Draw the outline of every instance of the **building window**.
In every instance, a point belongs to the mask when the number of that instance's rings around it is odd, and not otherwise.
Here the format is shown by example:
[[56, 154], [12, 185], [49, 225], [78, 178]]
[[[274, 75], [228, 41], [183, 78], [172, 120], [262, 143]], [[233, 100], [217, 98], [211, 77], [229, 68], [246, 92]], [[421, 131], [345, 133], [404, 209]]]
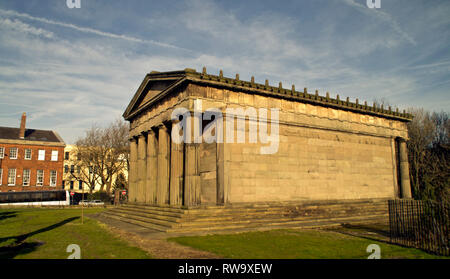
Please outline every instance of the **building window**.
[[15, 186], [16, 182], [16, 169], [8, 169], [8, 186]]
[[0, 168], [0, 185], [2, 185], [2, 179], [3, 169]]
[[18, 148], [10, 148], [10, 159], [17, 159], [18, 157]]
[[29, 169], [24, 169], [23, 172], [23, 186], [30, 186], [30, 175], [31, 173]]
[[73, 174], [74, 172], [74, 167], [76, 166], [72, 165], [71, 166], [70, 172]]
[[38, 160], [43, 161], [45, 160], [45, 150], [39, 150], [38, 153]]
[[74, 186], [74, 182], [72, 181], [70, 181], [70, 190], [73, 190]]
[[82, 181], [78, 181], [79, 183], [79, 190], [82, 190], [82, 186], [83, 182]]
[[3, 159], [4, 157], [4, 147], [0, 147], [0, 159]]
[[77, 173], [79, 174], [81, 171], [81, 167], [79, 166], [77, 166]]
[[68, 173], [69, 171], [69, 166], [67, 165], [65, 165], [64, 168], [65, 173]]
[[65, 152], [65, 160], [69, 160], [69, 152]]
[[51, 161], [58, 161], [58, 151], [56, 150], [52, 150], [51, 157]]
[[25, 149], [24, 155], [24, 159], [27, 160], [31, 160], [32, 156], [32, 150], [30, 149]]
[[50, 186], [56, 186], [57, 182], [57, 172], [55, 170], [51, 170], [53, 171], [50, 171]]
[[42, 170], [37, 170], [37, 177], [36, 186], [43, 186], [44, 176], [44, 171]]

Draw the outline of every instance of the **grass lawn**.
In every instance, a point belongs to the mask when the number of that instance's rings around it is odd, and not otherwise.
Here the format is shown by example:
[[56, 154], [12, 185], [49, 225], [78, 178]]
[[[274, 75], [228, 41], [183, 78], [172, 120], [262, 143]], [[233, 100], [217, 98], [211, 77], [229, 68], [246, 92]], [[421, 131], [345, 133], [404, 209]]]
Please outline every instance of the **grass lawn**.
[[366, 252], [367, 246], [371, 244], [378, 244], [381, 249], [381, 259], [387, 259], [392, 258], [417, 259], [446, 258], [428, 254], [418, 249], [404, 248], [396, 245], [392, 245], [364, 238], [346, 235], [337, 232], [325, 230], [275, 230], [264, 232], [253, 232], [225, 235], [213, 235], [190, 237], [180, 237], [168, 239], [177, 243], [212, 252], [227, 258], [236, 259], [366, 259], [371, 254]]
[[[68, 208], [64, 209], [36, 208], [32, 209], [0, 209], [0, 259], [66, 259], [71, 253], [65, 252], [69, 244], [76, 244], [80, 247], [82, 259], [138, 259], [151, 258], [146, 252], [138, 248], [130, 246], [125, 242], [115, 237], [105, 229], [104, 225], [96, 221], [85, 216], [83, 224], [81, 222], [81, 208], [73, 209]], [[84, 210], [84, 214], [100, 212], [104, 208], [90, 208]]]

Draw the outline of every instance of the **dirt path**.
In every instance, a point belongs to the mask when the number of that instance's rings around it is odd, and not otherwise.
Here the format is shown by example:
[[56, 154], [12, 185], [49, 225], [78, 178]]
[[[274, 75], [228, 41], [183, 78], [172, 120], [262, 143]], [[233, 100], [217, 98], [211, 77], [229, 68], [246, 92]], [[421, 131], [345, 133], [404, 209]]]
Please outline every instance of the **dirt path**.
[[181, 245], [174, 242], [170, 242], [166, 240], [167, 236], [163, 233], [153, 232], [148, 229], [141, 228], [137, 226], [114, 220], [106, 219], [96, 216], [90, 216], [100, 222], [104, 228], [120, 238], [120, 239], [125, 241], [148, 252], [152, 258], [161, 259], [217, 259], [222, 257], [215, 254], [205, 251], [198, 250], [190, 247]]

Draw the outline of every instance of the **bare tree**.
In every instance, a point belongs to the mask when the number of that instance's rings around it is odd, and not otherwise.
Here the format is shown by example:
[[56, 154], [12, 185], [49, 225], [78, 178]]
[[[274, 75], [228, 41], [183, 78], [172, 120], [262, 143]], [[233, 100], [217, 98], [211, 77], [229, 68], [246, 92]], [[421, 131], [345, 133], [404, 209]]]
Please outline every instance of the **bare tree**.
[[78, 165], [80, 170], [80, 180], [84, 181], [89, 185], [92, 192], [96, 185], [100, 183], [100, 191], [105, 191], [110, 194], [113, 183], [113, 180], [121, 173], [128, 170], [129, 147], [128, 138], [128, 124], [122, 120], [118, 119], [110, 124], [106, 127], [102, 128], [94, 124], [91, 128], [86, 131], [86, 136], [76, 141], [76, 151], [78, 155]]
[[450, 184], [449, 147], [449, 134], [450, 122], [448, 118], [448, 114], [444, 112], [432, 114], [422, 109], [409, 109], [409, 112], [413, 114], [414, 118], [408, 125], [408, 131], [410, 139], [408, 143], [409, 162], [410, 166], [411, 183], [415, 197], [419, 199], [429, 199], [450, 202], [449, 191]]

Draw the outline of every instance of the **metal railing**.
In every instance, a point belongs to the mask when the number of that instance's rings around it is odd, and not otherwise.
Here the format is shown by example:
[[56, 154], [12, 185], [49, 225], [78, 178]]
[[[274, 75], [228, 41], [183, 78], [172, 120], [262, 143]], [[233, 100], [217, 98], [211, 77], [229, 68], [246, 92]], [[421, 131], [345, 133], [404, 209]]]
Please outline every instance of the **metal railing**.
[[449, 221], [450, 209], [448, 204], [439, 203], [430, 201], [408, 200], [389, 200], [390, 242], [410, 247], [418, 248], [439, 255], [450, 256], [449, 226], [450, 220]]

